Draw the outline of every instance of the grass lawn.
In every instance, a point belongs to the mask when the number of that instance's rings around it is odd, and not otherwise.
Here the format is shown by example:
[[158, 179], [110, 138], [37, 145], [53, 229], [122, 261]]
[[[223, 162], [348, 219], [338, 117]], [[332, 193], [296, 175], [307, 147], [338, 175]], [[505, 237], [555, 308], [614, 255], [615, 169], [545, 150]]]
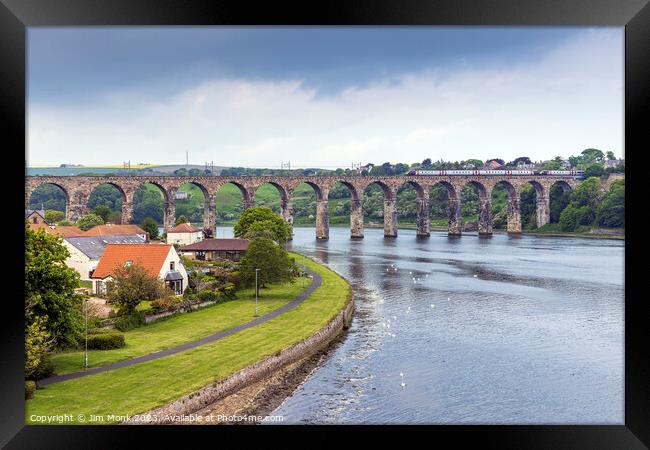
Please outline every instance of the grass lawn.
[[26, 423], [36, 423], [29, 416], [40, 415], [72, 414], [76, 421], [79, 413], [87, 417], [91, 414], [103, 415], [106, 423], [120, 422], [121, 418], [109, 418], [109, 414], [138, 414], [163, 405], [226, 377], [236, 371], [310, 336], [327, 324], [345, 305], [351, 294], [350, 286], [344, 279], [328, 269], [300, 255], [294, 255], [296, 260], [321, 274], [324, 282], [302, 304], [261, 325], [245, 330], [222, 339], [181, 353], [128, 367], [50, 385], [36, 391], [33, 399], [26, 401]]
[[83, 288], [92, 289], [92, 281], [88, 280], [80, 280], [79, 283], [79, 288]]
[[[89, 350], [89, 367], [95, 367], [122, 360], [140, 356], [190, 342], [254, 319], [255, 302], [254, 288], [238, 291], [236, 299], [165, 319], [161, 319], [150, 324], [125, 332], [126, 347], [109, 350]], [[260, 290], [259, 309], [261, 316], [287, 303], [306, 289], [310, 282], [308, 278], [299, 278], [293, 283], [278, 284]], [[84, 351], [73, 351], [54, 354], [53, 359], [57, 373], [61, 374], [83, 370]], [[151, 302], [142, 302], [138, 309], [145, 311]]]

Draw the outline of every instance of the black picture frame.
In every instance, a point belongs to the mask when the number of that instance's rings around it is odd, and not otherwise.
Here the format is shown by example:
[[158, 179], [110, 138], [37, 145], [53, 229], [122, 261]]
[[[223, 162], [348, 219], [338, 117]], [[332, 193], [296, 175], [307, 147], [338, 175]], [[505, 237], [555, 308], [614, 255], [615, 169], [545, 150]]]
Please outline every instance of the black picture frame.
[[[625, 26], [625, 104], [626, 202], [640, 208], [641, 203], [634, 201], [644, 193], [643, 186], [634, 187], [642, 175], [644, 134], [650, 101], [648, 85], [650, 78], [650, 7], [647, 0], [457, 0], [381, 2], [374, 0], [290, 4], [182, 0], [0, 0], [0, 118], [6, 129], [2, 136], [5, 157], [17, 160], [14, 164], [23, 164], [18, 148], [26, 148], [26, 27], [74, 25], [463, 25], [574, 26]], [[639, 227], [645, 220], [634, 221], [628, 211], [625, 253], [625, 425], [615, 426], [426, 426], [408, 427], [410, 442], [437, 443], [448, 437], [455, 446], [470, 442], [496, 448], [559, 448], [622, 449], [647, 448], [650, 442], [650, 404], [649, 399], [650, 369], [643, 285], [644, 266]], [[261, 433], [288, 441], [311, 443], [296, 439], [295, 432], [325, 431], [340, 442], [345, 436], [331, 433], [331, 428], [316, 427], [231, 427], [25, 426], [24, 421], [23, 350], [23, 307], [17, 289], [2, 294], [4, 320], [2, 345], [0, 445], [10, 448], [112, 448], [129, 444], [135, 438], [146, 438], [150, 444], [157, 440], [168, 440], [170, 433], [192, 433], [192, 443], [206, 438], [221, 446], [224, 438], [243, 439]], [[12, 184], [6, 184], [8, 197], [12, 198], [11, 230], [20, 233], [24, 227], [19, 210], [25, 208], [20, 196], [12, 195]], [[360, 427], [382, 439], [386, 434], [406, 430], [404, 426], [384, 427]], [[23, 270], [19, 263], [6, 258], [8, 280], [20, 280]], [[24, 251], [19, 240], [9, 238], [17, 248], [11, 253], [17, 255]], [[359, 428], [338, 427], [337, 431], [359, 433]]]

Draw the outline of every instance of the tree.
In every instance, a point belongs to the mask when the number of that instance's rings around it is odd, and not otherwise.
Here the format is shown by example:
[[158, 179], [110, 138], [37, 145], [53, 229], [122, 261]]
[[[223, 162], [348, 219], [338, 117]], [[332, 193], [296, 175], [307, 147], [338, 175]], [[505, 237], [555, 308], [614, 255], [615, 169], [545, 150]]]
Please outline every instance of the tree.
[[120, 313], [125, 314], [133, 313], [141, 301], [150, 300], [154, 300], [163, 296], [165, 287], [162, 281], [155, 275], [150, 274], [146, 268], [138, 264], [134, 263], [129, 265], [115, 268], [112, 274], [112, 279], [106, 283], [107, 295], [109, 301], [119, 306]]
[[592, 177], [587, 179], [579, 185], [571, 192], [569, 205], [564, 209], [560, 215], [559, 223], [562, 230], [567, 231], [574, 231], [580, 225], [591, 225], [594, 223], [600, 195], [600, 180], [596, 177]]
[[174, 171], [174, 175], [179, 176], [187, 176], [188, 172], [187, 173], [187, 169], [183, 168], [180, 168]]
[[605, 154], [600, 150], [592, 148], [589, 148], [582, 151], [581, 154], [582, 154], [584, 163], [600, 162], [600, 163], [604, 162]]
[[122, 213], [119, 211], [113, 211], [108, 217], [108, 222], [115, 224], [121, 224], [122, 222]]
[[614, 155], [613, 151], [607, 151], [606, 154], [608, 160], [614, 160], [616, 159]]
[[432, 160], [430, 158], [426, 158], [426, 159], [422, 161], [421, 166], [422, 169], [430, 169], [432, 164]]
[[184, 215], [180, 215], [176, 220], [175, 222], [175, 226], [177, 226], [184, 223], [189, 223], [188, 217]]
[[75, 270], [66, 266], [64, 262], [69, 255], [67, 248], [63, 245], [60, 237], [41, 231], [34, 231], [26, 226], [25, 253], [25, 305], [26, 327], [30, 326], [41, 317], [46, 318], [33, 330], [37, 332], [41, 324], [53, 340], [53, 344], [58, 347], [74, 346], [82, 335], [83, 323], [83, 318], [80, 311], [82, 298], [73, 291], [79, 285], [79, 275]]
[[150, 217], [146, 217], [142, 222], [141, 224], [141, 228], [149, 234], [149, 238], [152, 239], [157, 239], [158, 237], [158, 224], [154, 219]]
[[57, 186], [52, 184], [42, 184], [33, 191], [30, 198], [29, 205], [29, 209], [39, 209], [65, 211], [66, 209], [66, 196], [63, 190]]
[[243, 237], [256, 222], [263, 222], [263, 225], [256, 225], [253, 229], [257, 231], [262, 229], [266, 229], [272, 232], [276, 242], [282, 244], [290, 238], [292, 233], [291, 227], [284, 219], [267, 207], [256, 207], [245, 210], [241, 215], [234, 227], [234, 233], [235, 237]]
[[597, 225], [605, 227], [625, 227], [625, 179], [613, 182], [611, 185], [608, 192], [599, 206], [597, 212]]
[[260, 269], [258, 276], [258, 282], [260, 287], [264, 287], [270, 283], [288, 281], [292, 279], [295, 269], [295, 265], [283, 248], [273, 241], [267, 238], [262, 237], [258, 237], [251, 242], [240, 264], [240, 273], [241, 281], [244, 286], [250, 286], [255, 284], [255, 269]]
[[109, 218], [113, 211], [108, 207], [103, 205], [98, 205], [93, 209], [93, 214], [94, 214], [101, 217], [104, 223], [108, 222]]
[[25, 376], [28, 380], [34, 377], [38, 368], [42, 363], [44, 359], [53, 348], [54, 342], [46, 326], [47, 318], [44, 316], [36, 316], [30, 324], [26, 326], [25, 339]]
[[121, 211], [123, 200], [123, 193], [116, 186], [109, 184], [101, 184], [92, 191], [88, 201], [88, 208], [93, 209], [100, 205], [107, 207], [112, 211]]
[[55, 210], [46, 210], [45, 215], [45, 219], [48, 224], [54, 224], [63, 220], [65, 220], [65, 213], [61, 211]]
[[164, 201], [161, 192], [155, 187], [151, 187], [151, 185], [144, 185], [135, 192], [133, 202], [133, 223], [140, 223], [147, 217], [151, 217], [159, 223], [162, 223], [164, 219]]
[[95, 214], [91, 213], [83, 216], [78, 219], [76, 223], [76, 226], [83, 231], [86, 231], [96, 226], [104, 224], [104, 220], [99, 216]]
[[599, 177], [603, 175], [604, 173], [604, 168], [602, 164], [598, 163], [593, 163], [588, 166], [585, 170], [584, 175], [586, 178], [593, 177]]

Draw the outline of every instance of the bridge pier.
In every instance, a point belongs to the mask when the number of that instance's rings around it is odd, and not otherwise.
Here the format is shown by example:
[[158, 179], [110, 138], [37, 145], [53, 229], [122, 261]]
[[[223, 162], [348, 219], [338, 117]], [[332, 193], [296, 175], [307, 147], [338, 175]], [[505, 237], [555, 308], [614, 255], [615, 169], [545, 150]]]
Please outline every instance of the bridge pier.
[[545, 192], [540, 195], [540, 193], [537, 193], [537, 205], [536, 211], [537, 227], [540, 227], [550, 222], [550, 198], [547, 192]]
[[430, 236], [429, 204], [428, 194], [421, 197], [417, 199], [417, 230], [416, 232], [417, 236]]
[[520, 199], [519, 194], [517, 191], [512, 197], [508, 199], [507, 208], [507, 232], [513, 234], [517, 234], [521, 233], [521, 222]]
[[164, 232], [167, 233], [169, 229], [174, 228], [176, 219], [175, 214], [175, 203], [172, 201], [165, 201], [164, 206], [164, 211], [163, 222]]
[[487, 194], [486, 197], [479, 199], [479, 208], [478, 227], [478, 231], [479, 235], [492, 235], [492, 222], [491, 203], [491, 199]]
[[384, 237], [397, 237], [397, 219], [396, 196], [396, 190], [389, 188], [384, 192]]
[[[293, 223], [293, 209], [291, 193], [287, 192], [285, 197], [281, 195], [281, 214], [284, 220], [292, 227]], [[287, 239], [292, 241], [292, 235]], [[292, 233], [293, 235], [293, 228]]]
[[121, 224], [130, 224], [133, 218], [133, 203], [129, 201], [124, 201], [122, 205], [121, 218]]
[[364, 238], [364, 224], [363, 217], [362, 202], [360, 198], [354, 199], [353, 197], [351, 200], [350, 222], [351, 234], [351, 238]]
[[462, 233], [462, 229], [461, 227], [462, 221], [459, 194], [453, 195], [450, 193], [448, 197], [448, 236], [460, 236]]
[[87, 206], [90, 195], [90, 192], [85, 192], [78, 190], [70, 195], [68, 203], [66, 206], [66, 220], [74, 223], [81, 217], [87, 214], [89, 210], [88, 206]]
[[216, 236], [216, 213], [215, 194], [211, 193], [207, 195], [204, 194], [204, 201], [203, 224], [203, 228], [206, 232], [212, 236]]
[[329, 230], [328, 207], [328, 200], [327, 195], [323, 195], [323, 198], [317, 200], [316, 211], [316, 239], [329, 239]]

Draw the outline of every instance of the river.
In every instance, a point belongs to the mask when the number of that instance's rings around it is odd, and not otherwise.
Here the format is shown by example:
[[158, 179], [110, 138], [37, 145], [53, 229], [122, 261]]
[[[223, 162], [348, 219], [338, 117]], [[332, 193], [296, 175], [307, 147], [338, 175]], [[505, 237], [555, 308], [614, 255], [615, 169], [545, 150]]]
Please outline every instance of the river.
[[[495, 234], [491, 239], [468, 235], [449, 239], [445, 233], [435, 232], [428, 238], [416, 238], [414, 230], [400, 230], [398, 239], [383, 239], [383, 229], [366, 229], [364, 240], [351, 240], [347, 228], [331, 228], [329, 241], [316, 241], [313, 228], [295, 228], [295, 237], [289, 247], [328, 265], [352, 283], [357, 307], [351, 329], [329, 358], [272, 414], [284, 416], [284, 423], [348, 423], [517, 424], [624, 424], [624, 242], [616, 240]], [[230, 231], [222, 228], [216, 236], [227, 237]]]

